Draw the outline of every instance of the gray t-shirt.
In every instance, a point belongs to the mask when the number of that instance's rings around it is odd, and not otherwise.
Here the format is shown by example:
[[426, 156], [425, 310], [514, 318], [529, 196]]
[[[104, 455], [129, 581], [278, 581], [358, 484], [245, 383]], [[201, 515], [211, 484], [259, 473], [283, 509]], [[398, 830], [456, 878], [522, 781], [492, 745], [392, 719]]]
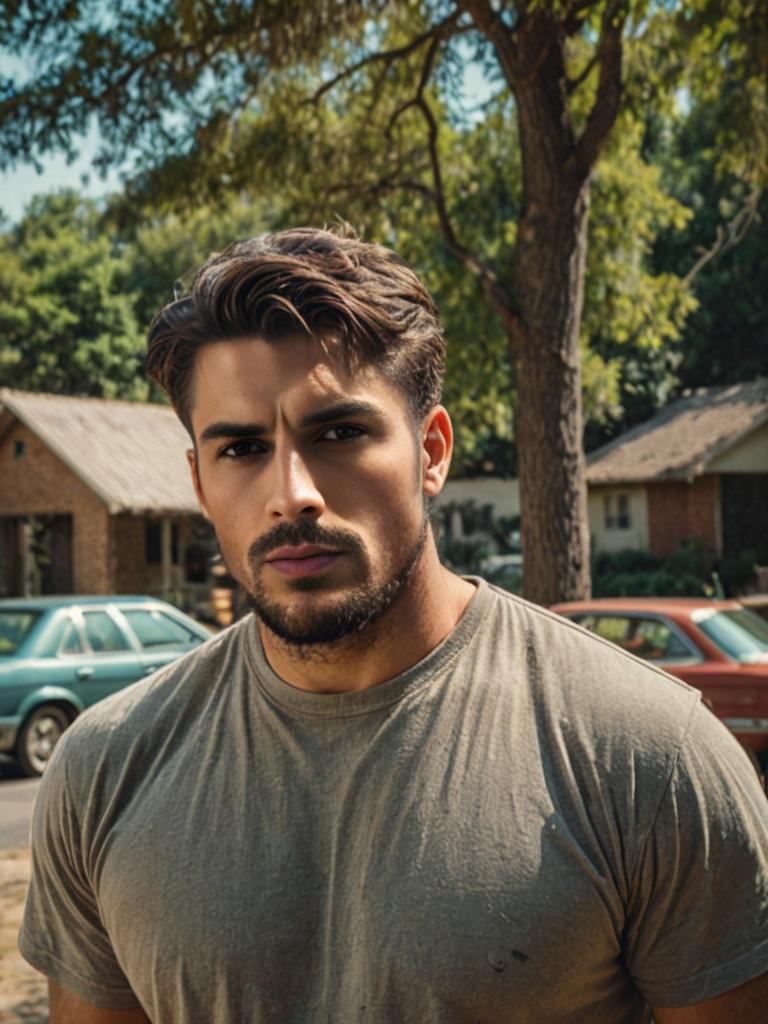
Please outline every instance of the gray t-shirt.
[[690, 688], [551, 614], [481, 583], [458, 626], [438, 648], [404, 674], [371, 689], [328, 696], [302, 691], [279, 679], [266, 662], [252, 616], [204, 645], [201, 649], [84, 713], [62, 739], [40, 788], [33, 828], [33, 876], [19, 947], [29, 962], [90, 1003], [118, 1009], [141, 1005], [154, 1024], [363, 1024], [562, 1024], [632, 1024], [649, 1020], [648, 1006], [696, 1003], [768, 970], [768, 805], [744, 753]]

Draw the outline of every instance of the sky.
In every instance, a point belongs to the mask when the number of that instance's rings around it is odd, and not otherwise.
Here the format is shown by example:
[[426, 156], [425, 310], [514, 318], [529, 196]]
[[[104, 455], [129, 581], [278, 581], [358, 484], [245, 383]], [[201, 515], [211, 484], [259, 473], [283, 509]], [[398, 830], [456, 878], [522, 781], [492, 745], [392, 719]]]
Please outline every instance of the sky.
[[[20, 164], [4, 173], [0, 172], [0, 208], [5, 216], [13, 222], [19, 219], [25, 206], [34, 195], [66, 188], [73, 188], [88, 196], [100, 197], [120, 187], [119, 175], [111, 170], [105, 180], [92, 169], [91, 162], [98, 150], [99, 135], [95, 125], [87, 135], [82, 137], [77, 146], [81, 157], [69, 165], [66, 158], [62, 153], [52, 154], [41, 159], [42, 170], [39, 174], [32, 164]], [[24, 81], [33, 71], [32, 67], [22, 58], [5, 50], [0, 49], [0, 73]]]
[[19, 165], [16, 169], [0, 175], [0, 208], [8, 219], [15, 222], [19, 219], [25, 206], [34, 195], [70, 187], [78, 190], [81, 194], [93, 197], [100, 197], [121, 187], [117, 171], [110, 171], [105, 180], [91, 168], [91, 161], [98, 148], [98, 135], [95, 129], [80, 143], [81, 156], [74, 163], [68, 164], [64, 154], [55, 154], [42, 159], [43, 170], [39, 175], [32, 165]]

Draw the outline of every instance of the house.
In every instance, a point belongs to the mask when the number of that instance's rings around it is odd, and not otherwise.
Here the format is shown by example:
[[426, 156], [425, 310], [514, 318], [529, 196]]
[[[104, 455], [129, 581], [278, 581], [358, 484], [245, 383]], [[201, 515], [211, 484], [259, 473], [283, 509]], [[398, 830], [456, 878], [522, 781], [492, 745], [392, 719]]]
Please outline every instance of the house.
[[671, 404], [653, 417], [588, 455], [588, 488], [589, 518], [594, 550], [603, 551], [626, 549], [646, 550], [659, 557], [669, 556], [685, 540], [696, 540], [711, 555], [723, 556], [751, 549], [763, 553], [768, 547], [768, 379], [722, 387], [704, 388]]
[[187, 592], [206, 582], [207, 556], [215, 549], [210, 528], [200, 514], [184, 456], [190, 441], [170, 407], [90, 398], [78, 398], [0, 389], [0, 596], [40, 593], [150, 593], [172, 597], [182, 605], [188, 604]]
[[[723, 387], [703, 388], [671, 404], [653, 417], [587, 456], [588, 510], [593, 551], [643, 550], [662, 558], [671, 555], [684, 540], [696, 540], [712, 556], [725, 556], [750, 549], [764, 557], [768, 549], [768, 379]], [[481, 513], [490, 506], [494, 517], [515, 517], [520, 511], [518, 480], [450, 479], [433, 507], [450, 515], [450, 536], [462, 538], [484, 533]]]
[[520, 511], [519, 480], [496, 477], [476, 477], [472, 478], [449, 478], [438, 496], [432, 501], [433, 517], [442, 531], [454, 538], [468, 537], [478, 532], [488, 533], [487, 519], [489, 510], [495, 520], [503, 519], [512, 520], [519, 519]]

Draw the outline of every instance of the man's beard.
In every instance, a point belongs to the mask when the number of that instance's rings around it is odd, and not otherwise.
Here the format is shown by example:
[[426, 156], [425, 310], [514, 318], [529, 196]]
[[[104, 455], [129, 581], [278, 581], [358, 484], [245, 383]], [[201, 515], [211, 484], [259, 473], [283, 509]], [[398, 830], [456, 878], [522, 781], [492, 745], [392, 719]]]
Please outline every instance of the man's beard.
[[[386, 580], [376, 582], [372, 577], [369, 559], [360, 539], [350, 530], [321, 528], [314, 519], [299, 520], [295, 523], [281, 523], [257, 540], [249, 549], [248, 560], [252, 590], [241, 581], [250, 605], [263, 624], [281, 640], [296, 647], [331, 644], [359, 632], [379, 618], [404, 590], [416, 567], [426, 542], [429, 521], [425, 507], [418, 537], [397, 571]], [[343, 551], [343, 557], [352, 559], [360, 566], [360, 583], [352, 585], [328, 607], [293, 612], [267, 596], [260, 574], [266, 554], [281, 547], [315, 543]], [[297, 577], [289, 582], [294, 592], [322, 592], [326, 584], [322, 577]]]

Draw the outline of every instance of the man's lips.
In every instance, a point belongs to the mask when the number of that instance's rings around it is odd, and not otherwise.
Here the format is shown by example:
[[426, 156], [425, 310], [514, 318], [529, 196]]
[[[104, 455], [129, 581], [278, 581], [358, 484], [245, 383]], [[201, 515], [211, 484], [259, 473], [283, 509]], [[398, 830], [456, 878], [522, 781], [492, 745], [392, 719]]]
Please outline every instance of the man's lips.
[[314, 545], [301, 545], [296, 547], [284, 547], [270, 553], [265, 562], [273, 569], [285, 576], [299, 576], [310, 575], [321, 571], [333, 563], [343, 553], [335, 549]]

